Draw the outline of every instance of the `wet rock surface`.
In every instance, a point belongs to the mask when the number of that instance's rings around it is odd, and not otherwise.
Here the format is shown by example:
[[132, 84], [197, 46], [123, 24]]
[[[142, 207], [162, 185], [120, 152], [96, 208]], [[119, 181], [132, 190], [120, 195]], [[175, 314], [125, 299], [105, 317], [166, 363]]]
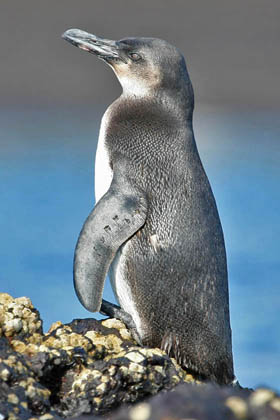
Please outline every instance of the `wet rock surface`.
[[160, 349], [143, 348], [136, 344], [125, 325], [116, 319], [98, 321], [94, 319], [75, 320], [68, 324], [54, 323], [46, 334], [43, 333], [41, 316], [28, 298], [15, 298], [0, 292], [0, 420], [33, 419], [46, 420], [68, 418], [101, 418], [138, 420], [191, 418], [198, 419], [226, 418], [233, 419], [280, 419], [280, 399], [272, 391], [265, 389], [253, 392], [202, 384], [181, 368]]

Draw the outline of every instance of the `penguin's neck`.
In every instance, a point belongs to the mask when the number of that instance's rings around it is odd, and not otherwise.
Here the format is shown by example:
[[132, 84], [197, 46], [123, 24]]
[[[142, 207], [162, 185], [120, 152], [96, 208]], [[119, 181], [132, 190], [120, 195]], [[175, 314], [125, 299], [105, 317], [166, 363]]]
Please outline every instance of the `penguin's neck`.
[[[145, 95], [137, 96], [123, 91], [123, 94], [112, 103], [105, 113], [106, 117], [107, 135], [110, 131], [112, 126], [115, 133], [117, 128], [122, 133], [127, 133], [119, 136], [124, 138], [129, 130], [132, 139], [138, 136], [139, 130], [135, 134], [134, 131], [139, 125], [143, 134], [147, 128], [148, 132], [152, 128], [157, 131], [158, 138], [163, 137], [162, 132], [169, 133], [165, 139], [164, 144], [168, 143], [172, 144], [172, 138], [176, 135], [177, 139], [181, 139], [181, 144], [184, 149], [191, 151], [196, 148], [192, 123], [192, 108], [190, 109], [187, 101], [177, 100], [173, 94], [171, 98], [165, 95]], [[120, 146], [121, 140], [118, 141]]]
[[164, 111], [176, 116], [179, 119], [188, 123], [188, 124], [192, 129], [193, 112], [194, 102], [192, 89], [189, 93], [184, 90], [176, 91], [158, 88], [154, 89], [142, 87], [136, 84], [130, 89], [123, 86], [123, 91], [121, 95], [118, 99], [125, 102], [139, 102], [147, 104], [147, 110], [151, 106], [163, 107]]

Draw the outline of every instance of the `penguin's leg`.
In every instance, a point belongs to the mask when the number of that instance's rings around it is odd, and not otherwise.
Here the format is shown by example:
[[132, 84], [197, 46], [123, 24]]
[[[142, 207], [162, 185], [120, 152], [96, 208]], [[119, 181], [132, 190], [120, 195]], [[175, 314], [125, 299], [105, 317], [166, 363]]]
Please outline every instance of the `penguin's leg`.
[[100, 313], [104, 315], [119, 319], [120, 320], [130, 329], [132, 330], [136, 330], [136, 326], [131, 315], [126, 312], [119, 306], [107, 301], [103, 299], [102, 300], [102, 305], [101, 303]]
[[102, 299], [101, 307], [99, 312], [103, 315], [106, 315], [111, 317], [112, 318], [116, 318], [123, 322], [131, 331], [136, 331], [136, 326], [131, 315], [127, 312], [126, 312], [119, 306], [104, 299]]
[[103, 299], [102, 298], [102, 302], [100, 312], [101, 314], [114, 318], [116, 318], [123, 322], [131, 332], [132, 336], [139, 345], [143, 344], [139, 334], [138, 334], [136, 326], [134, 321], [130, 314], [126, 312], [119, 306], [107, 301]]
[[74, 263], [74, 284], [77, 295], [80, 301], [87, 310], [94, 312], [99, 311], [101, 307], [104, 282], [111, 263], [119, 247], [144, 225], [146, 219], [147, 209], [147, 202], [144, 193], [130, 183], [125, 174], [125, 167], [118, 171], [114, 175], [112, 183], [108, 191], [98, 202], [93, 210], [88, 217], [79, 236], [75, 252]]

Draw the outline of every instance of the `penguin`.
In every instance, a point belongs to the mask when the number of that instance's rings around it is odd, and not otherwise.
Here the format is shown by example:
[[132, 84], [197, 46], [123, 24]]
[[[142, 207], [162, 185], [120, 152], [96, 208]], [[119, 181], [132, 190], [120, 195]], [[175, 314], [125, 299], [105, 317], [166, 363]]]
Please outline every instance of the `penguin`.
[[194, 93], [184, 58], [178, 49], [161, 39], [149, 38], [125, 38], [118, 41], [104, 39], [78, 29], [69, 29], [61, 36], [72, 44], [97, 56], [112, 68], [122, 86], [122, 94], [108, 108], [102, 118], [96, 156], [95, 173], [95, 183], [96, 205], [86, 220], [79, 236], [74, 256], [74, 283], [77, 296], [85, 308], [92, 312], [103, 311], [108, 302], [102, 301], [104, 282], [108, 273], [122, 315], [134, 325], [139, 343], [145, 346], [158, 347], [177, 360], [180, 365], [198, 377], [222, 384], [231, 384], [234, 380], [226, 255], [223, 233], [213, 193], [199, 156], [193, 130]]

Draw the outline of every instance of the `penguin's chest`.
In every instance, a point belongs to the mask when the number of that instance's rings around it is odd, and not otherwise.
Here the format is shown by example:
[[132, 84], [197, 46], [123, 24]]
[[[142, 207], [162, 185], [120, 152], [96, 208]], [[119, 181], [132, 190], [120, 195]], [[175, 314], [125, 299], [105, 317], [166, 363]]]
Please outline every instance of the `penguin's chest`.
[[109, 154], [105, 144], [106, 128], [107, 126], [108, 112], [107, 110], [102, 119], [99, 136], [97, 149], [96, 153], [95, 164], [95, 203], [97, 203], [102, 196], [107, 192], [111, 184], [113, 176], [113, 172], [110, 166]]

